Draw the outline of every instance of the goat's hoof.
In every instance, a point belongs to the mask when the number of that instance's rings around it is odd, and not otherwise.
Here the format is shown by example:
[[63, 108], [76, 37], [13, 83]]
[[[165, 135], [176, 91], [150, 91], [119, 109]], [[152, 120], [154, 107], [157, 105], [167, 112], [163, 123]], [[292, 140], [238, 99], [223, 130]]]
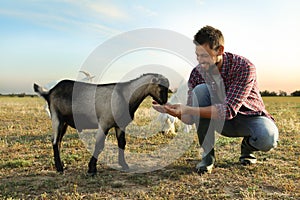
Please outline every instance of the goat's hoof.
[[97, 168], [89, 168], [87, 174], [87, 176], [95, 176], [97, 173]]
[[88, 173], [87, 172], [88, 176], [95, 176], [97, 173], [97, 168], [95, 167], [96, 168], [93, 167], [91, 168], [89, 168]]
[[87, 175], [89, 177], [93, 177], [98, 173], [96, 172], [89, 172], [88, 170]]
[[64, 171], [63, 167], [56, 167], [56, 169], [57, 173], [62, 174], [64, 173]]
[[97, 173], [97, 169], [96, 168], [94, 169], [89, 169], [87, 173], [87, 176], [95, 176]]
[[56, 170], [58, 173], [63, 174], [64, 172], [64, 171], [63, 167], [57, 167]]
[[97, 164], [97, 159], [94, 157], [92, 157], [88, 165], [88, 175], [92, 176], [96, 175], [97, 171], [96, 162]]
[[55, 167], [57, 172], [59, 173], [63, 173], [64, 169], [63, 167], [63, 163], [59, 162], [57, 163], [55, 163]]
[[124, 171], [128, 171], [129, 169], [129, 168], [128, 164], [125, 164], [121, 165], [121, 170]]
[[58, 174], [63, 175], [64, 175], [64, 172], [62, 171], [57, 171]]

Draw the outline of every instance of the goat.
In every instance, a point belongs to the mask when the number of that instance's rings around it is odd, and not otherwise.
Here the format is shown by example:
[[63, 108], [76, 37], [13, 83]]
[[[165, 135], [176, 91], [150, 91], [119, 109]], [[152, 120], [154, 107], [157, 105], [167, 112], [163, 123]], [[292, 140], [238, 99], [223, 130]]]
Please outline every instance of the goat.
[[149, 73], [130, 81], [117, 83], [105, 84], [94, 84], [81, 82], [77, 82], [69, 80], [63, 80], [50, 90], [46, 91], [41, 87], [34, 83], [34, 90], [47, 101], [51, 114], [53, 133], [52, 139], [55, 165], [57, 171], [63, 173], [63, 166], [60, 157], [61, 142], [68, 126], [76, 129], [80, 132], [84, 129], [97, 129], [96, 142], [93, 154], [88, 165], [88, 174], [94, 175], [97, 171], [96, 165], [99, 154], [103, 151], [106, 136], [111, 128], [115, 129], [119, 149], [118, 162], [124, 171], [129, 169], [128, 165], [125, 160], [124, 153], [126, 143], [125, 136], [125, 128], [134, 119], [134, 113], [145, 98], [150, 95], [155, 101], [162, 105], [166, 103], [168, 98], [168, 91], [169, 83], [168, 79], [161, 75]]

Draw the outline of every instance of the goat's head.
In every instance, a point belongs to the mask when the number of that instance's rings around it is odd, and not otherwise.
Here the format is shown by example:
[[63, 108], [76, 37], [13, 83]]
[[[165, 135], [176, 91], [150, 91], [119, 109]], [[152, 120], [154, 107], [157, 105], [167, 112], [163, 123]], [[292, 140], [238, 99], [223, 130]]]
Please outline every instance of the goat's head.
[[150, 87], [150, 96], [158, 103], [162, 105], [163, 104], [167, 103], [168, 98], [169, 82], [167, 78], [161, 75], [155, 75], [151, 80]]

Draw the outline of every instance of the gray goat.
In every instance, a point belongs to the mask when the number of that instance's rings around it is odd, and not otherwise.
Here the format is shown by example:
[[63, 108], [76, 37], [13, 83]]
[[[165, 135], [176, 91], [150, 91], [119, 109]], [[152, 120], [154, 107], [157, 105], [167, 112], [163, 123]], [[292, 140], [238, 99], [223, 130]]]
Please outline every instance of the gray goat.
[[108, 84], [95, 84], [79, 82], [68, 80], [61, 81], [49, 91], [46, 90], [34, 83], [34, 90], [47, 101], [51, 114], [53, 133], [52, 139], [54, 155], [55, 167], [58, 172], [63, 172], [63, 167], [60, 156], [61, 141], [69, 125], [80, 132], [84, 129], [98, 129], [96, 136], [96, 142], [93, 154], [88, 165], [88, 173], [94, 175], [97, 171], [96, 165], [98, 157], [104, 147], [105, 139], [109, 129], [114, 127], [115, 129], [119, 149], [118, 162], [122, 169], [126, 170], [129, 168], [125, 160], [124, 151], [126, 143], [125, 136], [125, 128], [134, 119], [134, 113], [145, 98], [150, 95], [156, 101], [160, 104], [166, 104], [168, 97], [168, 91], [169, 83], [168, 79], [161, 75], [149, 73], [145, 74], [138, 78], [127, 82], [114, 83]]

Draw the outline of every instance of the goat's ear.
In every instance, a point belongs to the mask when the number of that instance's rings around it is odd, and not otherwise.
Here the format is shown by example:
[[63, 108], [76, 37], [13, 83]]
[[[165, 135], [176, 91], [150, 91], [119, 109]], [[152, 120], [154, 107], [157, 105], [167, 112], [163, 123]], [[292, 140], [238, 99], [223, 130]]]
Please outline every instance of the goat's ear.
[[176, 118], [172, 116], [168, 119], [170, 119], [171, 123], [174, 123]]
[[153, 77], [151, 81], [151, 83], [158, 84], [159, 82], [159, 78], [155, 77]]

